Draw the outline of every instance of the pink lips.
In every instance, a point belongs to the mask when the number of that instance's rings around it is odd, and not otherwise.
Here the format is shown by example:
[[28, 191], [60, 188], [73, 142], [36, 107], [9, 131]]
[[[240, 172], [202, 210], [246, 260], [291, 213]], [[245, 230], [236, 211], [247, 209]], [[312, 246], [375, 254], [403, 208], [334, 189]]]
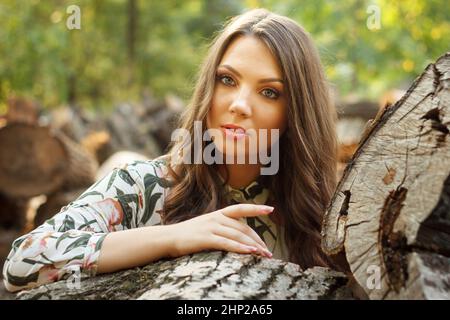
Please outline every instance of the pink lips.
[[221, 126], [226, 136], [227, 137], [235, 139], [241, 139], [247, 136], [246, 131], [245, 129], [239, 126], [232, 124], [226, 124]]

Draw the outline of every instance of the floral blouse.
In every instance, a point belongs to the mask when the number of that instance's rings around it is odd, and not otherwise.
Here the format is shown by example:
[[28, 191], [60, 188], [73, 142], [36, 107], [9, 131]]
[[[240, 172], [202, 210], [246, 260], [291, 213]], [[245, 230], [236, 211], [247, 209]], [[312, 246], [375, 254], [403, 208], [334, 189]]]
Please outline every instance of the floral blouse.
[[[136, 161], [115, 169], [90, 187], [74, 201], [61, 208], [60, 212], [31, 232], [20, 237], [13, 242], [12, 249], [7, 258], [3, 268], [4, 285], [8, 290], [13, 291], [30, 288], [65, 278], [76, 273], [83, 278], [95, 275], [102, 243], [108, 233], [121, 230], [161, 224], [158, 210], [162, 209], [164, 199], [170, 191], [169, 181], [163, 178], [168, 170], [162, 157], [154, 160]], [[284, 239], [283, 230], [273, 223], [267, 215], [256, 217], [241, 218], [241, 221], [246, 223], [257, 232], [273, 254], [273, 258], [287, 260], [287, 251], [282, 239]], [[265, 204], [270, 192], [257, 179], [245, 188], [235, 189], [226, 184], [224, 191], [229, 204], [242, 203]]]

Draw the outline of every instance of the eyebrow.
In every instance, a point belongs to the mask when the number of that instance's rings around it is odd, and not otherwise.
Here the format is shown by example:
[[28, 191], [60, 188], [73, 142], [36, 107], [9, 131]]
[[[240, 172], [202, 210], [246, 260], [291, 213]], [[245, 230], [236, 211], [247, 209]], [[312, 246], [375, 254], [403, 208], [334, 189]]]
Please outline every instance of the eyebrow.
[[[284, 84], [283, 80], [282, 80], [278, 78], [265, 78], [267, 79], [262, 79], [258, 81], [259, 83], [274, 82], [279, 82], [283, 84]], [[238, 71], [229, 65], [223, 64], [225, 65], [221, 65], [218, 67], [223, 67], [228, 69], [235, 73], [240, 79], [242, 76]]]

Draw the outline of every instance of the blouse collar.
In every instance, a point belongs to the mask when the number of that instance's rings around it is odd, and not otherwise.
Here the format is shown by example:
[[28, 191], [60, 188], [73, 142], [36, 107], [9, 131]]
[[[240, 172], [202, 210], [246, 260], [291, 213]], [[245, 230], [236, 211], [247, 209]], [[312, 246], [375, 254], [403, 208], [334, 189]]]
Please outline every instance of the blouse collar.
[[218, 174], [221, 181], [224, 186], [224, 190], [225, 198], [228, 203], [232, 204], [241, 203], [262, 204], [266, 204], [267, 200], [269, 196], [269, 190], [267, 187], [267, 176], [260, 175], [257, 179], [249, 184], [245, 187], [241, 188], [234, 188], [227, 184], [220, 174]]

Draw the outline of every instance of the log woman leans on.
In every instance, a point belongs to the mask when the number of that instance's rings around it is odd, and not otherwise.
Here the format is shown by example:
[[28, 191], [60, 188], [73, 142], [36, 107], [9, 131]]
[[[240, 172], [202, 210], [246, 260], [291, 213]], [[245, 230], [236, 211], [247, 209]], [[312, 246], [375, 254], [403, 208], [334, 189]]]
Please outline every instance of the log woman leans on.
[[[58, 280], [78, 272], [85, 277], [144, 265], [162, 258], [171, 258], [206, 250], [221, 250], [272, 257], [296, 263], [305, 268], [317, 265], [328, 266], [332, 263], [320, 249], [320, 230], [322, 216], [336, 185], [336, 161], [337, 145], [335, 128], [336, 112], [331, 102], [323, 69], [316, 49], [308, 33], [293, 20], [262, 9], [255, 9], [233, 18], [215, 38], [201, 67], [193, 96], [181, 120], [180, 127], [193, 138], [173, 142], [168, 153], [154, 160], [134, 162], [114, 170], [90, 187], [76, 200], [64, 207], [51, 219], [15, 241], [3, 269], [6, 289], [14, 291]], [[194, 144], [200, 140], [203, 151], [211, 147], [215, 162], [195, 161]], [[250, 161], [255, 139], [258, 154], [270, 154], [270, 164]], [[265, 131], [279, 132], [279, 137], [254, 135]], [[200, 138], [195, 136], [196, 124], [201, 124]], [[212, 132], [210, 139], [204, 139], [204, 132]], [[239, 157], [245, 163], [236, 163]]]

